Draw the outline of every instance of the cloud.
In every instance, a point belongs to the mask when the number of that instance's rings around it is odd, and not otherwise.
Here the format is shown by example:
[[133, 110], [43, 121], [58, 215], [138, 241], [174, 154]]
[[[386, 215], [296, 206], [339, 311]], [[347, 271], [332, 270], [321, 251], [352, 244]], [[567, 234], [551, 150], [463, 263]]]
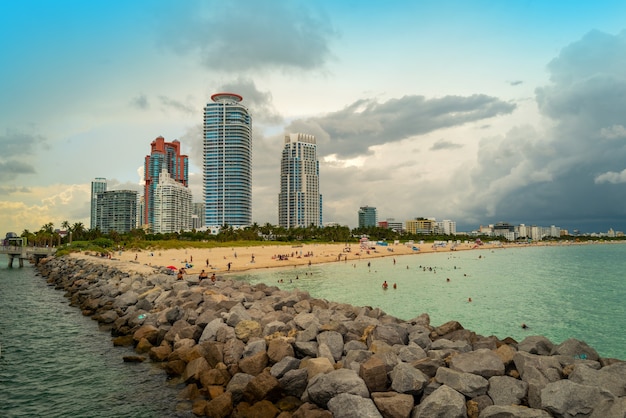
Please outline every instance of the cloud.
[[258, 90], [255, 83], [252, 79], [240, 76], [236, 79], [228, 82], [222, 83], [218, 90], [220, 92], [230, 92], [240, 94], [243, 98], [242, 104], [248, 108], [253, 118], [253, 125], [258, 123], [265, 124], [279, 124], [283, 122], [283, 118], [275, 108], [273, 104], [273, 100], [271, 92], [263, 91]]
[[0, 188], [0, 195], [10, 195], [16, 193], [30, 193], [30, 189], [27, 187], [7, 186], [3, 186], [1, 187]]
[[513, 81], [509, 81], [508, 84], [512, 86], [517, 86], [523, 84], [523, 81], [519, 80], [515, 80]]
[[10, 160], [5, 162], [0, 161], [0, 181], [8, 181], [16, 179], [19, 175], [26, 174], [34, 174], [35, 170], [33, 166], [29, 164], [14, 160]]
[[163, 105], [167, 108], [170, 108], [185, 114], [192, 115], [197, 114], [197, 109], [190, 105], [185, 104], [177, 100], [164, 96], [159, 96], [159, 99], [162, 105]]
[[620, 172], [607, 172], [597, 176], [595, 179], [595, 184], [609, 183], [613, 184], [626, 183], [626, 168]]
[[458, 144], [442, 139], [441, 139], [436, 142], [435, 142], [431, 148], [431, 150], [436, 150], [455, 149], [462, 148], [462, 145]]
[[4, 135], [0, 135], [0, 148], [2, 151], [0, 158], [6, 159], [8, 157], [28, 155], [32, 153], [37, 146], [47, 147], [46, 140], [42, 136], [20, 133], [9, 130], [8, 129]]
[[132, 98], [130, 102], [131, 106], [141, 110], [145, 110], [149, 109], [150, 106], [148, 102], [147, 96], [144, 94], [140, 94], [140, 95], [133, 98]]
[[318, 8], [308, 2], [284, 0], [268, 2], [249, 1], [243, 2], [213, 1], [176, 3], [175, 8], [166, 13], [167, 21], [161, 32], [161, 44], [166, 48], [180, 55], [196, 55], [207, 69], [214, 71], [259, 71], [269, 69], [293, 69], [309, 71], [322, 68], [331, 57], [329, 42], [337, 36], [329, 17]]
[[600, 131], [600, 137], [607, 139], [617, 139], [626, 138], [626, 128], [622, 125], [614, 125], [608, 128], [602, 128]]
[[489, 222], [501, 220], [526, 223], [529, 218], [548, 226], [553, 224], [591, 230], [626, 229], [626, 209], [623, 204], [623, 197], [626, 193], [626, 174], [623, 170], [626, 152], [623, 141], [616, 140], [624, 137], [626, 122], [626, 72], [626, 32], [614, 35], [593, 31], [566, 47], [549, 63], [550, 83], [536, 89], [536, 99], [540, 111], [546, 122], [545, 127], [518, 127], [501, 136], [483, 139], [480, 143], [477, 164], [472, 168], [467, 189], [461, 196], [466, 204], [466, 220], [478, 219]]
[[371, 147], [403, 140], [411, 137], [425, 134], [440, 129], [453, 127], [509, 113], [515, 109], [516, 105], [485, 95], [473, 95], [468, 97], [456, 96], [446, 96], [441, 98], [427, 99], [422, 96], [406, 96], [381, 103], [374, 99], [361, 99], [338, 111], [319, 117], [296, 121], [286, 130], [290, 132], [302, 131], [316, 135], [321, 149], [328, 153], [333, 153], [342, 158], [349, 158], [371, 153]]

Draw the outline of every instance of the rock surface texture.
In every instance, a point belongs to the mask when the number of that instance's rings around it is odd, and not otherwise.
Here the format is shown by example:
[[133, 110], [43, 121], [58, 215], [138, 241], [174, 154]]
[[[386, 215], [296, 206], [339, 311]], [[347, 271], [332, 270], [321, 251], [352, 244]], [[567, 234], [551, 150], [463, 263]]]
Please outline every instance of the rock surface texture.
[[405, 322], [375, 308], [359, 307], [312, 298], [307, 292], [282, 290], [261, 284], [253, 285], [233, 280], [201, 281], [193, 277], [182, 281], [158, 269], [151, 274], [122, 271], [83, 259], [63, 258], [45, 260], [38, 265], [39, 273], [52, 285], [65, 292], [72, 305], [110, 329], [116, 345], [130, 344], [138, 354], [132, 360], [160, 363], [170, 379], [180, 382], [182, 405], [198, 416], [308, 418], [350, 417], [416, 418], [421, 417], [626, 417], [626, 362], [602, 357], [584, 342], [572, 339], [556, 344], [541, 336], [530, 336], [519, 343], [509, 338], [484, 337], [465, 329], [455, 320], [433, 328], [426, 313]]

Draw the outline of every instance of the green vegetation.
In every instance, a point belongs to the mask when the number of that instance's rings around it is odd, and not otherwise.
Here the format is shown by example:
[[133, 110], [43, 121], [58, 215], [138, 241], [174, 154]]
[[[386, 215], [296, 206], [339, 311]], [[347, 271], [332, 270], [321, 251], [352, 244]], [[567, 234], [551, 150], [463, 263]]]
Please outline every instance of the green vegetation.
[[[185, 248], [210, 248], [227, 246], [236, 247], [244, 247], [266, 245], [270, 242], [274, 245], [300, 243], [357, 243], [362, 236], [366, 236], [373, 241], [423, 241], [427, 242], [457, 240], [508, 241], [503, 237], [430, 234], [410, 234], [377, 227], [355, 228], [351, 230], [346, 226], [317, 227], [313, 225], [305, 228], [293, 228], [287, 229], [269, 224], [260, 226], [256, 223], [243, 229], [237, 229], [225, 224], [216, 236], [204, 231], [181, 231], [180, 233], [154, 234], [141, 229], [136, 229], [124, 234], [114, 231], [104, 234], [98, 228], [87, 230], [81, 222], [71, 224], [66, 220], [60, 225], [65, 229], [63, 234], [55, 230], [53, 222], [44, 225], [35, 234], [25, 229], [20, 236], [27, 238], [29, 245], [58, 247], [57, 256], [77, 251], [86, 251], [108, 253], [122, 248], [135, 251], [176, 249]], [[587, 236], [565, 236], [559, 238], [551, 237], [544, 239], [552, 241], [596, 241], [599, 237]], [[622, 240], [626, 237], [601, 237], [605, 241]], [[527, 238], [519, 238], [517, 242], [526, 242]]]

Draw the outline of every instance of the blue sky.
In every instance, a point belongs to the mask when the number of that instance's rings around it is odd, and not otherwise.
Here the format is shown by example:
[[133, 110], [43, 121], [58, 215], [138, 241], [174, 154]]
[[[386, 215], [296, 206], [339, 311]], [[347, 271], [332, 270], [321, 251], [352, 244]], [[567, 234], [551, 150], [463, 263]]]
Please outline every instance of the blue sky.
[[201, 201], [201, 110], [214, 92], [231, 91], [242, 95], [253, 116], [253, 221], [277, 224], [278, 169], [284, 133], [302, 132], [316, 135], [321, 166], [321, 190], [324, 197], [324, 221], [356, 226], [358, 206], [377, 206], [379, 219], [404, 220], [422, 216], [456, 220], [461, 231], [500, 221], [561, 227], [586, 231], [626, 230], [626, 22], [626, 3], [617, 1], [399, 1], [395, 2], [277, 1], [25, 1], [0, 3], [0, 231], [38, 230], [46, 222], [89, 222], [89, 184], [94, 177], [107, 177], [110, 188], [141, 190], [141, 167], [153, 138], [179, 139], [191, 162], [191, 186], [196, 201]]

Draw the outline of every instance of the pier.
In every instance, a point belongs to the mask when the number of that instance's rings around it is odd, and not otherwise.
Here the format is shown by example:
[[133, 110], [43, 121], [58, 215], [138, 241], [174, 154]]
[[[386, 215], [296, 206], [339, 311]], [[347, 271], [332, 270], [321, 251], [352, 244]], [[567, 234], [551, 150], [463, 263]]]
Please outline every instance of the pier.
[[36, 265], [40, 259], [51, 256], [56, 252], [56, 248], [48, 247], [35, 247], [16, 245], [6, 245], [4, 246], [0, 246], [0, 254], [7, 254], [9, 258], [8, 265], [9, 269], [13, 267], [13, 261], [16, 257], [19, 263], [19, 267], [24, 267], [24, 260], [34, 259]]

